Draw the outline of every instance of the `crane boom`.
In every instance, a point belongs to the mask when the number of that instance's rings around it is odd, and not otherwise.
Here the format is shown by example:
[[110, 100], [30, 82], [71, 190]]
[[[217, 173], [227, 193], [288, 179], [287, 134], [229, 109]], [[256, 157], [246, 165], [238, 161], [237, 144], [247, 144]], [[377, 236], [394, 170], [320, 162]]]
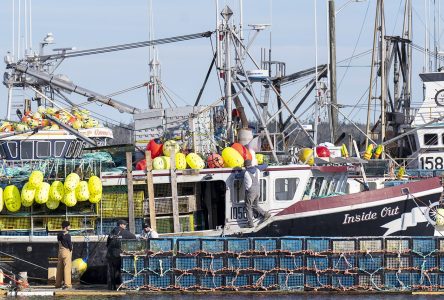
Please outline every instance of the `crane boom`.
[[91, 49], [68, 52], [57, 53], [59, 54], [44, 55], [40, 56], [40, 60], [43, 62], [50, 60], [54, 60], [81, 56], [97, 54], [112, 52], [137, 48], [146, 47], [157, 45], [189, 40], [207, 37], [211, 36], [213, 32], [211, 31], [204, 32], [186, 35], [179, 36], [160, 39], [148, 41], [124, 44], [112, 46]]

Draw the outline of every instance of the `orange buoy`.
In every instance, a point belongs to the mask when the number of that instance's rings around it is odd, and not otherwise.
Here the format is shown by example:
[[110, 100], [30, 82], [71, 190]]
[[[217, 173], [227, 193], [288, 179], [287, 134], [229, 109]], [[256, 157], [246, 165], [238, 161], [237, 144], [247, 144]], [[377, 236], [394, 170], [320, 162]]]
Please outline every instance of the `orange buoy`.
[[141, 161], [137, 162], [136, 166], [136, 170], [146, 170], [146, 159], [142, 159], [144, 160], [139, 160]]
[[151, 151], [151, 158], [153, 159], [161, 155], [162, 153], [162, 148], [163, 146], [160, 140], [161, 139], [153, 139], [152, 141], [151, 139], [146, 148], [147, 151]]
[[238, 152], [239, 152], [244, 160], [249, 159], [251, 160], [252, 158], [251, 154], [246, 147], [239, 143], [234, 143], [230, 146], [234, 149]]

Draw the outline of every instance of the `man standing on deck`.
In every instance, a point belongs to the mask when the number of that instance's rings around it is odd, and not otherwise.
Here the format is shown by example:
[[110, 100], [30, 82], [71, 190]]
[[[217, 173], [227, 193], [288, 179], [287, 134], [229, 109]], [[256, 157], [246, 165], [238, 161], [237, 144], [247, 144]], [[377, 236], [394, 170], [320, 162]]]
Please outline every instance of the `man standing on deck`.
[[246, 169], [244, 175], [244, 185], [246, 193], [245, 196], [245, 202], [247, 211], [248, 227], [252, 228], [254, 227], [253, 218], [253, 210], [257, 212], [261, 216], [262, 216], [264, 221], [270, 217], [270, 213], [266, 212], [259, 207], [258, 203], [260, 196], [260, 190], [259, 179], [260, 171], [264, 170], [268, 165], [262, 165], [259, 167], [253, 166], [251, 160], [247, 159], [244, 163]]
[[121, 283], [120, 276], [121, 267], [120, 248], [120, 240], [125, 239], [136, 239], [136, 236], [128, 230], [126, 228], [128, 223], [124, 220], [119, 220], [116, 227], [112, 230], [108, 236], [107, 241], [107, 259], [108, 263], [107, 274], [107, 279], [108, 289], [112, 290], [116, 290], [118, 285]]
[[[71, 277], [71, 270], [72, 254], [73, 246], [71, 241], [71, 237], [69, 233], [70, 225], [69, 221], [64, 220], [61, 225], [63, 232], [60, 232], [57, 236], [59, 246], [58, 255], [58, 260], [56, 277], [56, 281], [55, 288], [72, 288]], [[62, 282], [65, 284], [62, 287]]]

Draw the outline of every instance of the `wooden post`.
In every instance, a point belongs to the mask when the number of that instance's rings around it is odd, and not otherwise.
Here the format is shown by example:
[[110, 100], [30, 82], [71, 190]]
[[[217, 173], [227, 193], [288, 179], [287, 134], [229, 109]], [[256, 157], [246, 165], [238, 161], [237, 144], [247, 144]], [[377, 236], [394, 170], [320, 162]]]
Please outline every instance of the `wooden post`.
[[132, 163], [132, 153], [130, 152], [126, 152], [127, 172], [127, 176], [128, 198], [128, 207], [129, 225], [129, 229], [132, 233], [136, 233], [135, 230], [135, 225], [134, 206], [133, 187], [133, 183], [132, 170], [133, 172]]
[[150, 226], [153, 230], [157, 231], [156, 218], [155, 204], [154, 195], [154, 188], [153, 181], [152, 168], [152, 164], [151, 151], [147, 151], [145, 152], [146, 162], [147, 181], [147, 185], [149, 204], [149, 210]]
[[180, 229], [179, 214], [178, 196], [177, 187], [176, 169], [175, 158], [175, 151], [171, 149], [170, 154], [170, 178], [172, 197], [172, 203], [173, 219], [174, 233], [176, 233], [180, 232], [181, 228]]

